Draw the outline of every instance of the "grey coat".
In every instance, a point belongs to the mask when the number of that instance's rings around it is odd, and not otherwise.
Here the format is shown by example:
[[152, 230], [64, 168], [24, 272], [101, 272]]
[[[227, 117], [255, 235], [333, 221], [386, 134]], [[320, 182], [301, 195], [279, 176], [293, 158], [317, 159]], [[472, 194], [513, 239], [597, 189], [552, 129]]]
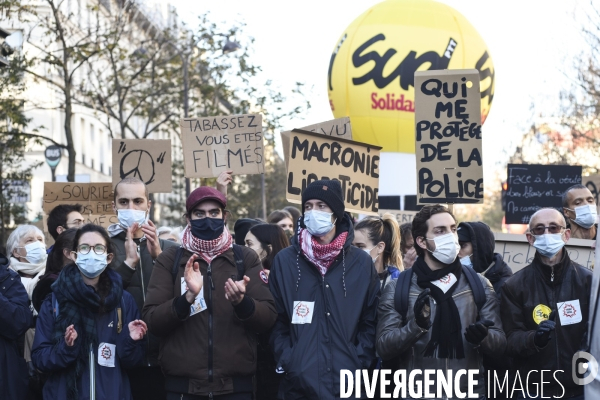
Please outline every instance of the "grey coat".
[[[494, 322], [494, 326], [490, 327], [487, 337], [482, 341], [478, 348], [465, 340], [463, 334], [463, 343], [465, 354], [465, 359], [450, 359], [426, 358], [422, 356], [423, 352], [431, 337], [430, 331], [423, 330], [416, 323], [414, 316], [414, 304], [419, 294], [423, 289], [417, 285], [417, 276], [413, 273], [410, 291], [406, 325], [402, 326], [402, 317], [396, 310], [394, 304], [394, 296], [397, 280], [390, 282], [385, 288], [381, 297], [378, 309], [378, 320], [376, 339], [376, 348], [379, 355], [383, 360], [389, 360], [399, 356], [399, 365], [391, 367], [395, 369], [406, 369], [407, 377], [411, 370], [418, 369], [424, 371], [428, 369], [451, 371], [453, 380], [457, 371], [461, 369], [476, 369], [480, 371], [479, 379], [474, 391], [481, 398], [485, 398], [485, 379], [482, 361], [482, 353], [493, 356], [502, 355], [506, 346], [506, 340], [499, 313], [499, 302], [491, 284], [487, 279], [479, 275], [485, 289], [487, 301], [480, 311], [480, 319], [486, 319]], [[465, 276], [461, 274], [453, 295], [454, 300], [461, 316], [461, 324], [463, 332], [471, 324], [477, 321], [477, 307], [474, 301], [470, 286]], [[467, 378], [464, 374], [460, 382], [461, 391], [467, 394]], [[435, 299], [431, 298], [431, 320], [434, 320], [436, 309]], [[435, 383], [429, 387], [432, 393], [438, 392]]]

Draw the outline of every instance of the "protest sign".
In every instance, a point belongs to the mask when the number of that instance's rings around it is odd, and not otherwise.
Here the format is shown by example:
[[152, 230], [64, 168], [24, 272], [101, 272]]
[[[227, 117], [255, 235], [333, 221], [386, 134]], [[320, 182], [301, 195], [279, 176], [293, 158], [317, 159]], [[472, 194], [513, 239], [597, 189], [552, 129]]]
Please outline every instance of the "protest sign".
[[582, 181], [584, 186], [588, 188], [594, 197], [598, 208], [598, 212], [600, 213], [600, 175], [592, 175], [590, 176], [586, 176], [582, 177]]
[[[352, 140], [352, 134], [350, 121], [350, 117], [344, 117], [319, 123], [300, 128], [299, 129], [329, 136], [343, 139]], [[289, 148], [289, 140], [291, 132], [287, 131], [288, 132], [281, 132], [282, 142], [284, 155], [284, 159], [286, 163], [286, 167], [288, 166], [289, 156], [287, 152]]]
[[[494, 233], [495, 239], [495, 248], [494, 252], [500, 254], [505, 262], [511, 267], [512, 271], [516, 272], [531, 263], [534, 257], [536, 250], [534, 247], [530, 246], [524, 234], [516, 234]], [[594, 265], [594, 252], [591, 247], [594, 240], [577, 239], [571, 238], [565, 246], [571, 260], [587, 268], [592, 269]]]
[[378, 205], [379, 164], [381, 147], [323, 135], [301, 130], [292, 130], [288, 149], [289, 159], [287, 174], [286, 197], [289, 202], [300, 204], [302, 193], [312, 181], [323, 179], [332, 179], [340, 181], [347, 211], [373, 215], [377, 215]]
[[388, 213], [393, 215], [396, 219], [399, 225], [401, 225], [408, 222], [412, 222], [412, 221], [414, 217], [417, 213], [417, 211], [394, 210], [391, 210], [379, 209], [378, 213], [381, 218], [384, 214]]
[[549, 207], [555, 208], [562, 213], [562, 196], [565, 190], [573, 185], [582, 183], [582, 166], [526, 164], [507, 164], [507, 190], [505, 194], [506, 205], [505, 210], [505, 224], [528, 224], [532, 214], [540, 208]]
[[[112, 210], [113, 192], [112, 184], [110, 182], [104, 183], [51, 182], [44, 182], [43, 208], [45, 221], [51, 210], [58, 205], [63, 204], [80, 204], [83, 209], [82, 214], [87, 223], [92, 223], [100, 225], [106, 228], [111, 224], [118, 223], [118, 219]], [[47, 225], [44, 221], [44, 229], [47, 229]]]
[[247, 174], [259, 174], [264, 173], [264, 154], [262, 128], [262, 116], [258, 114], [239, 115], [199, 118], [185, 118], [180, 120], [181, 136], [183, 148], [185, 171], [185, 176], [189, 178], [202, 178], [217, 177], [222, 171], [232, 170], [234, 175]]
[[415, 149], [417, 164], [417, 196], [418, 204], [447, 203], [462, 203], [471, 204], [483, 202], [484, 193], [483, 182], [479, 74], [476, 69], [469, 70], [443, 70], [419, 71], [415, 73]]
[[171, 140], [132, 139], [112, 140], [112, 178], [113, 188], [121, 180], [128, 177], [133, 177], [138, 178], [146, 184], [147, 188], [150, 193], [170, 193], [172, 190]]

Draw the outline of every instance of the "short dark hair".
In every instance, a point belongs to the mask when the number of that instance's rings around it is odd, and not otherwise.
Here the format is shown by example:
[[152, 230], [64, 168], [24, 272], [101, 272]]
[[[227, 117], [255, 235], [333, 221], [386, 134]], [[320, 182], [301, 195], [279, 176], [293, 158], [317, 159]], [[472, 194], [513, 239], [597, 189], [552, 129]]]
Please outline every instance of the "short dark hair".
[[400, 243], [400, 251], [403, 256], [406, 252], [407, 239], [409, 235], [412, 237], [412, 222], [408, 222], [401, 225], [400, 226], [400, 232], [401, 236]]
[[[260, 242], [261, 248], [267, 252], [267, 256], [262, 261], [263, 268], [270, 270], [273, 260], [279, 251], [289, 246], [289, 241], [287, 236], [284, 231], [280, 226], [271, 224], [259, 224], [250, 228], [249, 232], [253, 234], [258, 240]], [[271, 245], [271, 249], [269, 249], [268, 245]]]
[[71, 228], [62, 232], [56, 239], [51, 251], [48, 256], [45, 273], [47, 275], [52, 274], [56, 274], [58, 275], [65, 265], [63, 251], [65, 249], [71, 251], [73, 247], [73, 244], [78, 228]]
[[562, 198], [562, 207], [567, 208], [568, 208], [568, 193], [573, 190], [580, 189], [586, 189], [590, 190], [584, 185], [580, 184], [577, 184], [570, 187], [563, 193]]
[[78, 229], [73, 240], [72, 251], [77, 252], [77, 249], [81, 236], [86, 233], [93, 232], [100, 234], [103, 238], [106, 243], [107, 250], [106, 254], [114, 253], [114, 247], [112, 242], [105, 228], [101, 226], [92, 224], [87, 224]]
[[412, 221], [412, 235], [415, 242], [415, 248], [417, 255], [422, 257], [424, 255], [424, 251], [421, 247], [416, 244], [417, 237], [426, 237], [428, 229], [427, 222], [433, 215], [441, 213], [448, 213], [456, 222], [456, 219], [452, 213], [450, 212], [448, 208], [439, 204], [434, 205], [427, 205], [422, 208], [415, 216]]
[[77, 212], [82, 213], [83, 209], [82, 205], [78, 204], [71, 205], [69, 204], [61, 204], [52, 209], [52, 210], [49, 214], [47, 222], [48, 230], [53, 239], [56, 240], [59, 234], [56, 229], [60, 226], [63, 226], [66, 230], [67, 216], [72, 212]]
[[143, 181], [138, 178], [134, 177], [127, 177], [118, 182], [115, 186], [114, 191], [114, 196], [113, 198], [115, 203], [117, 200], [118, 188], [120, 184], [142, 184], [144, 187], [146, 200], [149, 200], [149, 194], [148, 189], [146, 185]]

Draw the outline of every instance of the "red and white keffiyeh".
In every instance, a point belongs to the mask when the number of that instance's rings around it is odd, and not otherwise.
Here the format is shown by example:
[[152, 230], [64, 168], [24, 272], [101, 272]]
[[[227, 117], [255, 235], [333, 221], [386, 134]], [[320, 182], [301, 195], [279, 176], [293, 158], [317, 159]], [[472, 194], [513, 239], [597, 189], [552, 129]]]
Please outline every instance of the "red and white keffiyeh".
[[319, 244], [313, 236], [309, 233], [307, 229], [301, 229], [299, 233], [299, 243], [303, 254], [309, 261], [317, 267], [323, 277], [335, 259], [343, 248], [347, 238], [348, 232], [343, 232], [336, 237], [332, 242], [326, 245]]
[[209, 264], [212, 260], [232, 247], [233, 238], [227, 228], [225, 228], [222, 234], [216, 239], [207, 241], [199, 239], [193, 236], [189, 225], [187, 225], [181, 234], [181, 240], [183, 248], [201, 256]]

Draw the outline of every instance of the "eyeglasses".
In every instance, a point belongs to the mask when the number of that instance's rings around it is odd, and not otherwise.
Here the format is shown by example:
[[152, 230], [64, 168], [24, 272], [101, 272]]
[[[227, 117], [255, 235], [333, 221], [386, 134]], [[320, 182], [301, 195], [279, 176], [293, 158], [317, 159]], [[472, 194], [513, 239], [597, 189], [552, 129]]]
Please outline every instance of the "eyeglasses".
[[549, 233], [554, 234], [561, 233], [564, 228], [565, 230], [565, 227], [560, 226], [556, 225], [553, 225], [549, 226], [537, 226], [531, 229], [529, 231], [535, 235], [541, 235], [545, 234], [545, 232], [547, 229]]
[[79, 253], [83, 255], [87, 254], [93, 249], [94, 252], [99, 255], [105, 254], [107, 250], [107, 247], [103, 245], [99, 244], [95, 245], [96, 246], [91, 246], [87, 244], [81, 244], [83, 245], [79, 245], [77, 249]]
[[[81, 219], [77, 219], [72, 221], [71, 222], [66, 224], [68, 226], [65, 228], [72, 228], [76, 227], [78, 228], [84, 225], [85, 223], [85, 221]], [[70, 225], [72, 226], [69, 226]]]

